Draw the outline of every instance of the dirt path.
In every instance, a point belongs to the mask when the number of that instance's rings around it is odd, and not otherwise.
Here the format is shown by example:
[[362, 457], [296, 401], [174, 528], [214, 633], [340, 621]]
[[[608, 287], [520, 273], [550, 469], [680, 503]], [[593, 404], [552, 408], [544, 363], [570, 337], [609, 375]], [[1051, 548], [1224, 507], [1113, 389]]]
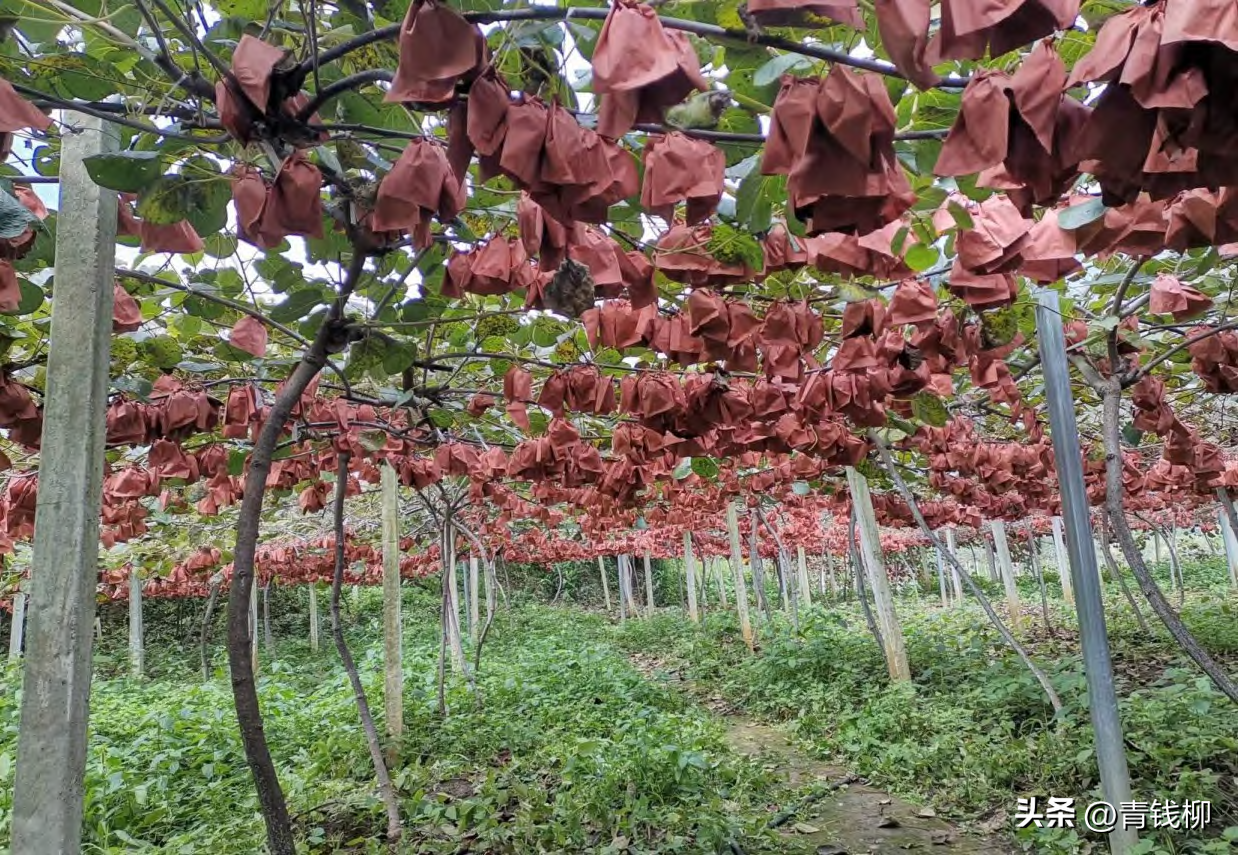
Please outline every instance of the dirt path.
[[689, 692], [724, 720], [727, 742], [736, 752], [752, 758], [785, 783], [788, 789], [807, 794], [776, 809], [770, 822], [776, 825], [788, 852], [810, 855], [883, 855], [908, 852], [1010, 855], [1017, 850], [1000, 839], [971, 834], [937, 817], [931, 809], [916, 806], [870, 786], [842, 768], [807, 756], [780, 728], [755, 722], [741, 715], [720, 697], [698, 693], [674, 668], [666, 669], [658, 658], [635, 653], [630, 657], [635, 667], [647, 677]]

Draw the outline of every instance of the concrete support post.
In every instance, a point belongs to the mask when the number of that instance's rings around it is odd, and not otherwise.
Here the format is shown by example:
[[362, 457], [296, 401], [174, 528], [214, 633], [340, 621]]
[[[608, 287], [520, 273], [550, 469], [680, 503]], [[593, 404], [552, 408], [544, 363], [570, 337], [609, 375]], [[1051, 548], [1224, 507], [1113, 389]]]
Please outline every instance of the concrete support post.
[[394, 468], [387, 462], [381, 466], [380, 482], [381, 498], [381, 537], [383, 572], [382, 579], [384, 646], [384, 715], [387, 734], [393, 747], [388, 752], [388, 763], [394, 760], [395, 747], [403, 735], [402, 601], [402, 590], [400, 573], [399, 536], [400, 523], [399, 512], [398, 477]]
[[598, 566], [604, 598], [604, 605], [607, 612], [611, 611], [611, 603], [609, 587], [604, 559], [604, 557], [599, 555], [597, 559]]
[[727, 522], [730, 550], [731, 567], [735, 585], [736, 605], [744, 640], [750, 650], [754, 650], [755, 640], [749, 614], [747, 590], [744, 578], [743, 562], [737, 513], [735, 502], [729, 502], [727, 508]]
[[881, 550], [879, 530], [867, 481], [854, 467], [846, 467], [846, 474], [853, 504], [856, 508], [863, 566], [874, 598], [876, 615], [886, 650], [886, 658], [891, 681], [911, 680], [903, 633], [894, 608], [892, 593]]
[[1071, 573], [1063, 527], [1063, 519], [1059, 516], [1053, 516], [1051, 521], [1056, 563], [1065, 601], [1073, 606], [1075, 602]]
[[685, 531], [683, 535], [683, 545], [686, 581], [687, 602], [690, 620], [694, 623], [699, 623], [699, 618], [696, 584], [695, 560], [692, 549], [692, 538], [691, 533]]
[[14, 593], [12, 623], [10, 633], [8, 657], [10, 661], [14, 661], [21, 657], [25, 624], [25, 617], [27, 602], [27, 594], [21, 591]]
[[810, 589], [810, 584], [808, 574], [805, 549], [801, 546], [797, 548], [797, 568], [798, 586], [803, 605], [807, 607], [811, 606], [812, 597]]
[[144, 631], [141, 575], [137, 567], [131, 567], [128, 582], [129, 653], [131, 677], [142, 678], [144, 671]]
[[1022, 619], [1020, 603], [1014, 575], [1014, 569], [1010, 554], [1005, 525], [1002, 520], [994, 520], [991, 524], [993, 540], [1000, 574], [1004, 586], [1009, 614], [1009, 623], [1012, 630], [1018, 630], [1022, 625]]
[[66, 111], [62, 139], [55, 264], [55, 286], [46, 374], [46, 391], [30, 590], [29, 619], [12, 809], [11, 851], [25, 855], [58, 855], [80, 851], [81, 842], [92, 640], [98, 572], [98, 549], [115, 264], [117, 193], [94, 185], [82, 161], [86, 157], [118, 149], [116, 128], [95, 117]]
[[[963, 595], [962, 590], [962, 584], [958, 571], [951, 562], [950, 572], [955, 604], [961, 604]], [[946, 534], [945, 541], [948, 552], [958, 561], [960, 557], [957, 549], [955, 528], [951, 526], [946, 529]]]
[[319, 618], [317, 594], [317, 588], [316, 584], [311, 583], [309, 587], [309, 636], [311, 651], [315, 653], [319, 652], [320, 642], [320, 635]]
[[643, 565], [646, 594], [646, 606], [648, 616], [652, 617], [654, 612], [655, 605], [654, 598], [654, 589], [651, 565], [651, 557], [649, 551], [645, 551], [643, 558]]

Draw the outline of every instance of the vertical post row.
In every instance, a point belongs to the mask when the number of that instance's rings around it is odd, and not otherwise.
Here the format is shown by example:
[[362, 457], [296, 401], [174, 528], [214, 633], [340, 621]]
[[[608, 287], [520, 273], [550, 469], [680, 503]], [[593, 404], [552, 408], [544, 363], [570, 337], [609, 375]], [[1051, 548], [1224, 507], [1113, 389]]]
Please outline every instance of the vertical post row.
[[82, 161], [85, 157], [118, 149], [117, 129], [98, 118], [66, 111], [62, 141], [54, 280], [56, 295], [53, 301], [29, 604], [29, 619], [12, 813], [11, 850], [28, 855], [79, 852], [81, 840], [92, 640], [98, 572], [98, 546], [104, 452], [105, 417], [115, 271], [116, 193], [94, 185]]
[[[1095, 735], [1096, 753], [1105, 800], [1115, 806], [1131, 800], [1130, 779], [1117, 703], [1099, 578], [1097, 572], [1073, 398], [1070, 382], [1061, 314], [1057, 292], [1044, 288], [1037, 293], [1036, 321], [1040, 356], [1043, 370], [1059, 489], [1062, 500], [1066, 539], [1089, 692], [1089, 707]], [[1113, 855], [1127, 855], [1138, 839], [1135, 831], [1118, 824], [1108, 837]]]

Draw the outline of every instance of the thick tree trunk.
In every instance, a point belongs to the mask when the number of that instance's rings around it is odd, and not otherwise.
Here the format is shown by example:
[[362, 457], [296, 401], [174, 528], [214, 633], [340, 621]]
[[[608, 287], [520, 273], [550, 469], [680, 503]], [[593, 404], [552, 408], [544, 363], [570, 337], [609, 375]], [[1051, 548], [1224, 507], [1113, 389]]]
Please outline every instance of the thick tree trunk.
[[339, 454], [334, 504], [335, 559], [331, 599], [331, 615], [333, 639], [351, 686], [376, 774], [379, 792], [387, 813], [387, 840], [393, 845], [400, 839], [402, 831], [398, 803], [383, 754], [380, 738], [373, 718], [365, 691], [343, 632], [340, 611], [340, 602], [345, 562], [345, 543], [344, 510], [350, 453], [346, 451]]
[[1145, 597], [1158, 617], [1176, 641], [1210, 678], [1220, 691], [1238, 704], [1238, 688], [1206, 651], [1201, 646], [1173, 611], [1145, 564], [1126, 520], [1123, 502], [1122, 467], [1120, 426], [1121, 386], [1117, 379], [1103, 379], [1100, 390], [1103, 402], [1103, 435], [1106, 457], [1106, 510], [1117, 541]]
[[364, 270], [365, 255], [354, 250], [343, 284], [313, 342], [276, 396], [252, 450], [243, 488], [243, 496], [238, 516], [233, 562], [233, 572], [228, 599], [228, 649], [235, 708], [244, 751], [253, 776], [266, 827], [269, 855], [295, 855], [295, 845], [285, 798], [266, 742], [249, 645], [251, 629], [248, 606], [254, 584], [254, 564], [267, 481], [276, 445], [293, 408], [309, 385], [327, 363], [327, 342], [338, 333], [337, 327], [343, 308]]
[[262, 504], [275, 446], [293, 406], [325, 362], [325, 337], [320, 335], [323, 346], [316, 344], [298, 365], [278, 395], [264, 423], [252, 453], [238, 518], [232, 577], [227, 600], [229, 664], [237, 719], [247, 760], [254, 779], [267, 830], [268, 847], [273, 855], [296, 855], [288, 810], [266, 740], [257, 692], [251, 646], [250, 602], [254, 583], [254, 560], [261, 522]]

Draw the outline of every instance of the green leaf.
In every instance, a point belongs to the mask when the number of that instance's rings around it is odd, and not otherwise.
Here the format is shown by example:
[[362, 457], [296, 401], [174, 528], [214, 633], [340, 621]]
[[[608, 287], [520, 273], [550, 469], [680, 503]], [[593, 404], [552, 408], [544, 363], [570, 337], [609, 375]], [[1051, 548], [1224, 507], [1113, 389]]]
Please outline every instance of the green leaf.
[[750, 232], [759, 233], [768, 231], [772, 223], [773, 203], [777, 196], [781, 202], [785, 199], [785, 178], [781, 176], [768, 176], [751, 174], [740, 181], [736, 197], [736, 220]]
[[228, 207], [231, 200], [231, 184], [222, 174], [218, 165], [208, 157], [197, 155], [187, 159], [181, 166], [181, 173], [188, 180], [189, 208], [186, 218], [201, 238], [216, 234], [227, 225]]
[[43, 289], [23, 277], [19, 282], [21, 297], [14, 315], [29, 315], [36, 311], [42, 306], [45, 299], [45, 293]]
[[144, 402], [148, 401], [153, 385], [150, 381], [142, 377], [121, 376], [113, 379], [112, 384], [117, 390], [124, 392]]
[[33, 227], [40, 222], [33, 214], [12, 195], [0, 189], [0, 238], [9, 239], [18, 237], [28, 229]]
[[1068, 208], [1060, 212], [1058, 216], [1058, 223], [1061, 228], [1068, 230], [1078, 229], [1103, 217], [1108, 209], [1100, 198], [1093, 198], [1086, 202]]
[[135, 212], [144, 220], [154, 225], [171, 225], [187, 219], [195, 201], [195, 195], [190, 181], [184, 175], [166, 175], [144, 188], [139, 194]]
[[953, 200], [948, 203], [948, 211], [959, 228], [965, 230], [971, 230], [975, 228], [974, 222], [968, 210], [964, 206]]
[[944, 402], [938, 397], [929, 392], [921, 391], [912, 397], [911, 401], [912, 413], [915, 418], [922, 423], [935, 427], [944, 427], [949, 419], [949, 413]]
[[692, 458], [691, 466], [692, 472], [702, 478], [708, 480], [712, 480], [716, 479], [719, 473], [719, 467], [717, 462], [710, 458], [698, 458]]
[[982, 344], [985, 348], [994, 348], [1006, 345], [1013, 341], [1019, 332], [1018, 325], [1018, 310], [1013, 306], [982, 313], [980, 317], [981, 322]]
[[125, 193], [138, 193], [159, 179], [163, 173], [162, 154], [156, 151], [124, 151], [87, 156], [83, 161], [92, 180], [99, 186]]
[[918, 242], [908, 250], [904, 258], [905, 262], [913, 271], [922, 272], [931, 268], [939, 262], [940, 254], [936, 247]]
[[298, 320], [308, 314], [311, 310], [324, 302], [323, 295], [319, 290], [311, 288], [291, 292], [285, 301], [272, 309], [270, 313], [271, 320], [283, 324]]
[[779, 81], [782, 75], [791, 71], [810, 68], [811, 64], [807, 58], [801, 55], [792, 53], [787, 53], [774, 57], [756, 70], [753, 76], [753, 83], [758, 87], [763, 88]]
[[1144, 433], [1135, 427], [1132, 423], [1127, 423], [1121, 430], [1122, 439], [1129, 447], [1137, 447]]
[[409, 342], [388, 342], [382, 357], [382, 367], [388, 376], [401, 373], [411, 364], [416, 357], [416, 350], [413, 344]]

